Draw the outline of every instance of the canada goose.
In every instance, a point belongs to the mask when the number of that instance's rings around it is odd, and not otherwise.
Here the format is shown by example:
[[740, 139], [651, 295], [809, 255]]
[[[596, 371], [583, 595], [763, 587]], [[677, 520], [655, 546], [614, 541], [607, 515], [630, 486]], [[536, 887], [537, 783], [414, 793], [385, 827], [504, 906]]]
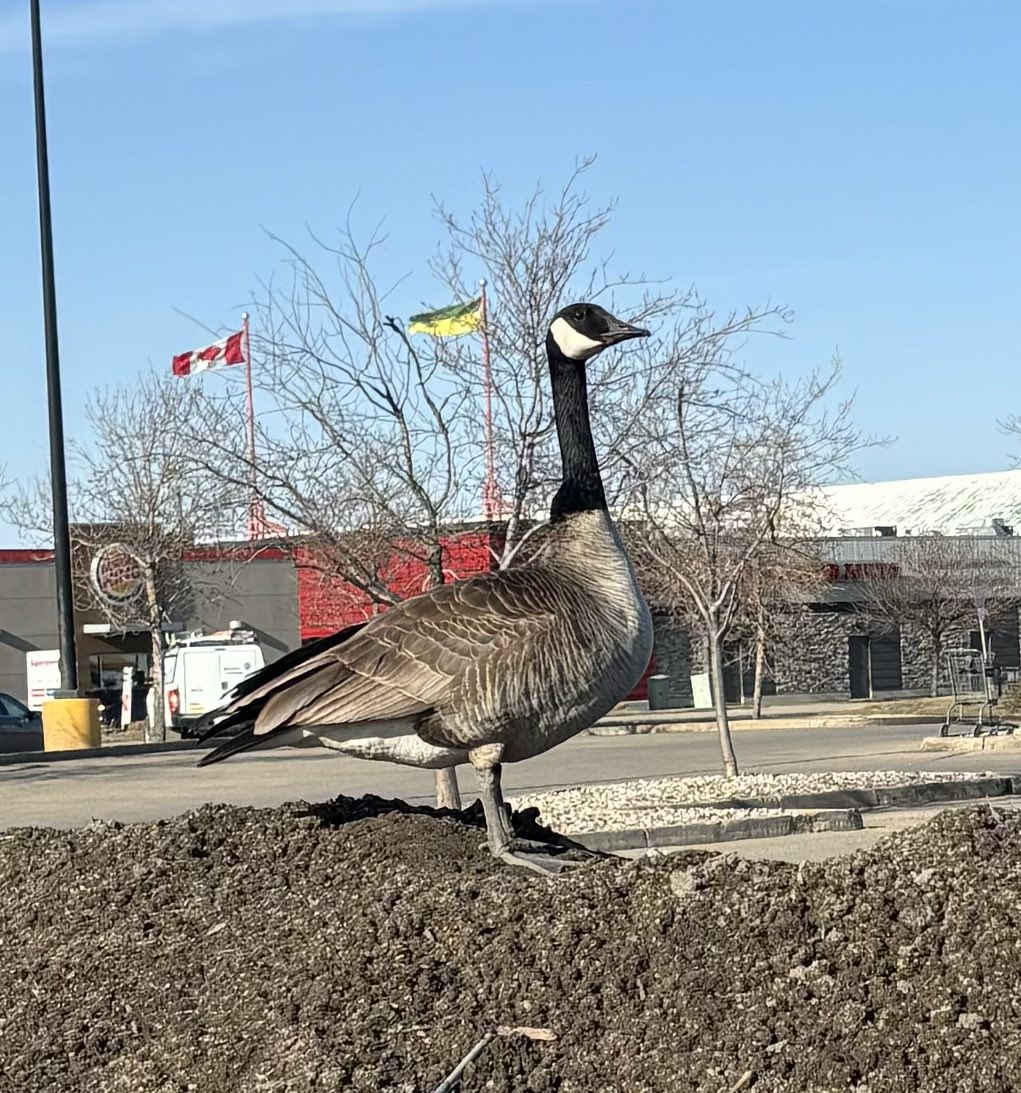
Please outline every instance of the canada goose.
[[491, 852], [498, 860], [556, 872], [560, 863], [515, 846], [500, 786], [501, 764], [534, 757], [589, 727], [631, 691], [648, 665], [652, 646], [652, 620], [618, 533], [608, 513], [589, 420], [585, 363], [609, 346], [650, 333], [617, 319], [597, 304], [581, 303], [560, 310], [545, 337], [564, 478], [552, 502], [549, 533], [535, 558], [518, 566], [445, 584], [399, 604], [377, 617], [284, 656], [234, 688], [205, 737], [235, 728], [240, 730], [201, 759], [200, 767], [249, 749], [318, 744], [352, 756], [436, 769], [470, 762], [477, 774]]

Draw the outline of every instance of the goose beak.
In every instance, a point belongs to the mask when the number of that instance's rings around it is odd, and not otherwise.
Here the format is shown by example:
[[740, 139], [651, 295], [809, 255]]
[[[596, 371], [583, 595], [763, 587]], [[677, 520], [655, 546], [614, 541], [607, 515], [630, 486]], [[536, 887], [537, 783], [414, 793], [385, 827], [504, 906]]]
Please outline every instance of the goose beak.
[[605, 346], [613, 345], [630, 339], [650, 336], [650, 330], [632, 325], [611, 317], [607, 330], [601, 334], [601, 340]]

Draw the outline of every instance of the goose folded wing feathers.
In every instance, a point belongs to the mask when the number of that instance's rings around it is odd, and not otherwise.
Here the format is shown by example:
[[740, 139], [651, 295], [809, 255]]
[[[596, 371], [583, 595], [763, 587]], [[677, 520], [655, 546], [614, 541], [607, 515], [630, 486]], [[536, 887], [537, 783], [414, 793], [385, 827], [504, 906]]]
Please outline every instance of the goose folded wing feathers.
[[442, 586], [398, 605], [365, 624], [348, 638], [288, 667], [284, 672], [232, 701], [223, 709], [225, 724], [250, 725], [248, 735], [261, 740], [274, 733], [292, 728], [423, 718], [450, 700], [470, 680], [475, 691], [499, 668], [493, 661], [507, 656], [507, 666], [525, 655], [539, 634], [548, 630], [553, 617], [534, 570], [508, 570]]

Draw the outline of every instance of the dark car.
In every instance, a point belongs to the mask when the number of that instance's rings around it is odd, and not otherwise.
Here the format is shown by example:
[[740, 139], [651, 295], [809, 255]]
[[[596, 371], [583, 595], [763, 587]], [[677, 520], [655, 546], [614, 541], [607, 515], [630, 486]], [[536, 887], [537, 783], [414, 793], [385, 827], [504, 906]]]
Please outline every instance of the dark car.
[[29, 710], [24, 703], [8, 694], [0, 692], [0, 753], [39, 751], [43, 749], [43, 738], [41, 717], [39, 713]]
[[0, 729], [39, 728], [41, 724], [40, 714], [31, 710], [23, 703], [9, 694], [0, 692]]

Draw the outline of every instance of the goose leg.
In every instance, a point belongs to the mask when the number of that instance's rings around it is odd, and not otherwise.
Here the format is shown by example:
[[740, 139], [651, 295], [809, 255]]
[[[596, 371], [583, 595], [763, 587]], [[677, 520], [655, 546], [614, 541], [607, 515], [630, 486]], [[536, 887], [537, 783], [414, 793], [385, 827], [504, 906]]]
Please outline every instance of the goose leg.
[[504, 802], [500, 781], [501, 768], [498, 762], [485, 765], [476, 765], [476, 771], [487, 828], [487, 840], [490, 851], [494, 858], [507, 864], [524, 867], [545, 875], [556, 874], [573, 864], [554, 857], [544, 845], [514, 838], [510, 823], [508, 811]]

